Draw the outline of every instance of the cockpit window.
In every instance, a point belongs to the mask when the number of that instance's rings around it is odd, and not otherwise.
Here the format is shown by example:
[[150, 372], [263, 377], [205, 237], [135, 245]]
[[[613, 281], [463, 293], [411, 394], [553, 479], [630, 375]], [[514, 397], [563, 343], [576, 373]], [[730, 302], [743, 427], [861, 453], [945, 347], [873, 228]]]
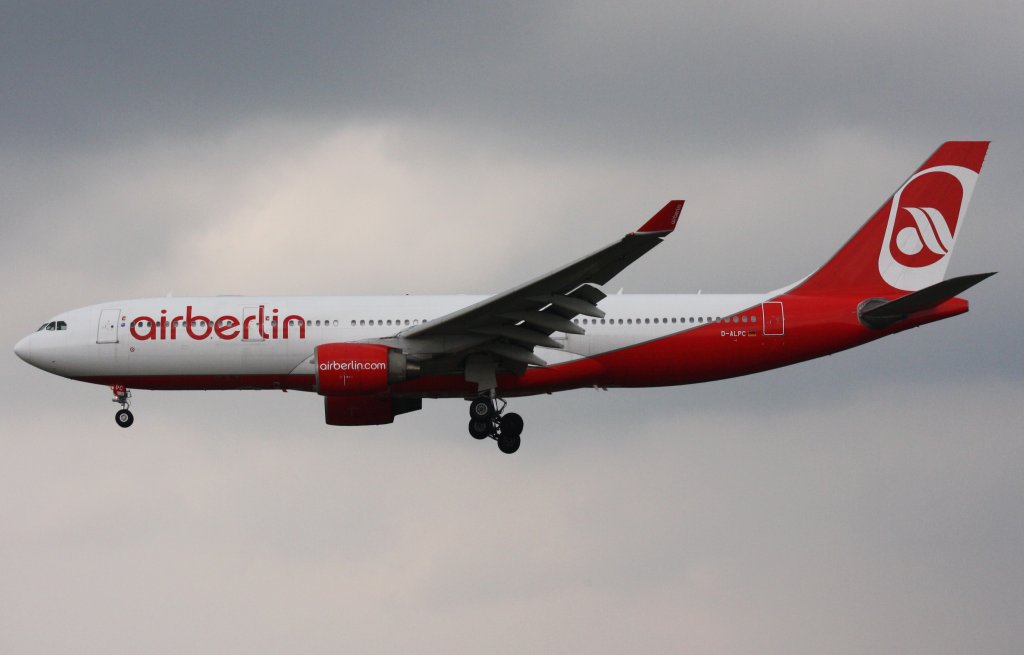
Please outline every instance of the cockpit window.
[[56, 324], [55, 322], [51, 322], [46, 325], [46, 329], [47, 331], [51, 331], [56, 329]]
[[47, 323], [43, 323], [37, 330], [37, 331], [41, 331], [45, 330], [48, 324]]
[[45, 323], [38, 328], [37, 331], [48, 331], [63, 330], [67, 330], [67, 323], [64, 321], [52, 321], [54, 322]]
[[67, 329], [67, 325], [65, 321], [57, 321], [56, 324], [56, 329], [59, 330], [65, 330]]

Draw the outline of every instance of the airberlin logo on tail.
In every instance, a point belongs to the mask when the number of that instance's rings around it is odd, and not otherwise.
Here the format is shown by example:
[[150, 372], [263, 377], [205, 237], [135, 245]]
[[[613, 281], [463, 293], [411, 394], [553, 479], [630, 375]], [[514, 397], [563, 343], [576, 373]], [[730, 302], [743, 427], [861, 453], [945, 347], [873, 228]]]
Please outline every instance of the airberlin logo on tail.
[[936, 207], [905, 207], [902, 209], [912, 217], [913, 225], [900, 228], [893, 242], [895, 248], [892, 253], [897, 260], [908, 266], [915, 266], [913, 259], [926, 250], [928, 258], [936, 261], [948, 253], [953, 243], [953, 235], [947, 220]]
[[918, 172], [893, 196], [885, 235], [879, 256], [879, 273], [885, 282], [897, 289], [913, 291], [941, 281], [948, 263], [948, 257], [954, 246], [958, 230], [977, 178], [977, 172], [959, 166], [938, 166]]

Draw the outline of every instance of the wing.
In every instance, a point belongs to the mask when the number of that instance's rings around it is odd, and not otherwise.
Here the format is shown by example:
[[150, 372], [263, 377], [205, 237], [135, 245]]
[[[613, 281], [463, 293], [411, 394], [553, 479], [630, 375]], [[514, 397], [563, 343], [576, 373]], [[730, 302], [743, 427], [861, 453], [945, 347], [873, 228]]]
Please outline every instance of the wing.
[[547, 363], [532, 351], [536, 347], [562, 348], [561, 344], [550, 337], [555, 332], [583, 334], [584, 330], [571, 320], [579, 315], [601, 318], [605, 315], [596, 305], [607, 296], [594, 285], [603, 285], [658, 244], [674, 230], [683, 205], [683, 200], [672, 200], [638, 229], [612, 244], [563, 267], [470, 306], [398, 333], [395, 338], [406, 353], [424, 356], [457, 355], [463, 360], [470, 354], [482, 355], [504, 369], [522, 372], [529, 365], [543, 366]]

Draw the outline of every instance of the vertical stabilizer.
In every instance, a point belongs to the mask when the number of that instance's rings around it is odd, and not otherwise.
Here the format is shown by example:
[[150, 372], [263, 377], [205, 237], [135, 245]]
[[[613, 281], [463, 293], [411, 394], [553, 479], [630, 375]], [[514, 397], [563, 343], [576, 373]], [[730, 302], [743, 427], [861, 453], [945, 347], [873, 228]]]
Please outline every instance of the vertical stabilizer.
[[916, 291], [940, 282], [943, 278], [989, 144], [985, 141], [945, 142], [893, 195], [857, 233], [820, 269], [800, 285], [795, 291], [805, 293], [851, 292], [869, 295], [897, 291]]

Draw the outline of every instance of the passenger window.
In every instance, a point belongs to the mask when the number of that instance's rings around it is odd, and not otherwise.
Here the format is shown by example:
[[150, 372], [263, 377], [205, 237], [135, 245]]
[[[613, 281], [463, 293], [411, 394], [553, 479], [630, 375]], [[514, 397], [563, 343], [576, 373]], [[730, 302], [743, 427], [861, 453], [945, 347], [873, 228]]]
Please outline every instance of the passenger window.
[[632, 324], [632, 319], [627, 319], [627, 324]]
[[750, 321], [753, 323], [757, 323], [757, 319], [756, 315], [752, 316], [751, 315]]
[[748, 322], [748, 318], [745, 314], [742, 318], [742, 322], [744, 323]]
[[339, 325], [339, 321], [338, 320], [334, 320], [333, 322], [333, 326], [336, 327], [340, 326]]
[[654, 318], [654, 323], [657, 324], [659, 323], [659, 319], [658, 318]]
[[651, 322], [650, 318], [646, 318], [645, 320], [644, 318], [644, 323], [646, 324], [650, 324]]
[[698, 323], [703, 323], [703, 317], [698, 317]]

